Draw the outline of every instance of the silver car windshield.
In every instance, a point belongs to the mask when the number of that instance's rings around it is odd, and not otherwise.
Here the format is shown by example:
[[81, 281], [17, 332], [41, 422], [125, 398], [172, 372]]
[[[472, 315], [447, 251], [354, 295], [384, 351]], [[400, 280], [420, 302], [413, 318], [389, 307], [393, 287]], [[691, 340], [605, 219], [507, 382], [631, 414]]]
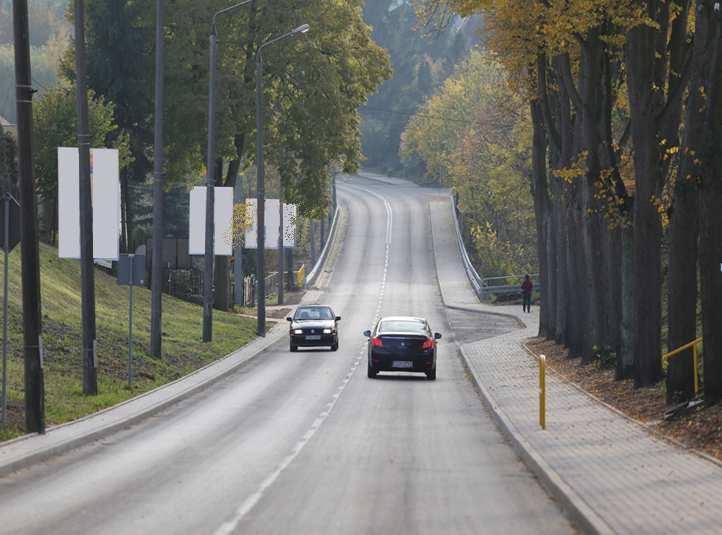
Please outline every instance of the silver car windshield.
[[333, 320], [334, 318], [333, 314], [330, 308], [316, 307], [310, 307], [306, 308], [298, 308], [294, 316], [294, 321], [308, 321], [329, 320]]

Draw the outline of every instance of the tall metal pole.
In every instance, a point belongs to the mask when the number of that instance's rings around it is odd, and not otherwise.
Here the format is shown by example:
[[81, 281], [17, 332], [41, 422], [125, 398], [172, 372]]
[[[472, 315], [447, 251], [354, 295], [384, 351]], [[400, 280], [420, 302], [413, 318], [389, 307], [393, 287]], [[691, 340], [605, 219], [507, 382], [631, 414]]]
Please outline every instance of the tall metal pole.
[[266, 312], [265, 307], [265, 264], [264, 260], [265, 246], [265, 183], [264, 152], [264, 126], [263, 63], [262, 49], [259, 49], [256, 58], [256, 123], [257, 137], [256, 144], [257, 154], [256, 158], [257, 172], [257, 262], [256, 270], [257, 280], [257, 332], [259, 336], [264, 337], [265, 333]]
[[129, 268], [130, 274], [128, 302], [128, 351], [127, 374], [128, 386], [132, 387], [133, 367], [133, 310], [135, 274], [135, 254], [129, 254]]
[[10, 214], [10, 200], [9, 193], [5, 192], [3, 201], [4, 205], [4, 241], [3, 239], [4, 265], [3, 296], [3, 337], [2, 360], [2, 393], [0, 421], [2, 425], [6, 425], [7, 403], [7, 369], [8, 347], [8, 287], [9, 265], [9, 236]]
[[43, 380], [41, 349], [41, 317], [39, 251], [37, 236], [35, 202], [32, 165], [32, 95], [29, 43], [29, 24], [27, 0], [13, 0], [13, 7], [16, 95], [19, 184], [21, 208], [22, 248], [22, 281], [25, 400], [26, 431], [44, 433]]
[[83, 373], [83, 394], [88, 395], [97, 395], [97, 379], [95, 345], [96, 333], [93, 240], [92, 188], [91, 181], [87, 91], [86, 84], [85, 16], [84, 0], [75, 0], [75, 55], [76, 77], [77, 134], [79, 150], [79, 187], [81, 266], [81, 286]]
[[164, 218], [164, 128], [163, 114], [164, 110], [164, 0], [156, 0], [156, 53], [155, 76], [155, 113], [154, 136], [154, 166], [152, 260], [151, 287], [151, 333], [150, 352], [151, 356], [159, 358], [162, 354], [162, 310], [163, 272], [163, 240], [165, 231]]
[[283, 192], [283, 188], [281, 184], [279, 187], [279, 227], [278, 250], [278, 275], [279, 279], [278, 294], [278, 305], [284, 305], [284, 274], [285, 270], [284, 239], [284, 215]]
[[217, 63], [217, 18], [237, 10], [244, 6], [252, 6], [254, 0], [245, 0], [225, 8], [215, 13], [212, 19], [209, 41], [209, 89], [208, 122], [207, 161], [205, 236], [204, 268], [203, 307], [203, 329], [202, 338], [204, 342], [212, 342], [212, 328], [214, 297], [214, 250], [215, 182], [216, 164], [215, 160], [216, 152], [216, 95]]
[[212, 342], [212, 320], [214, 296], [213, 287], [214, 283], [214, 195], [216, 166], [215, 157], [215, 124], [216, 108], [215, 95], [217, 62], [216, 58], [217, 48], [216, 27], [214, 22], [210, 36], [209, 93], [208, 126], [206, 197], [205, 239], [204, 285], [203, 294], [203, 331], [202, 338], [204, 342]]

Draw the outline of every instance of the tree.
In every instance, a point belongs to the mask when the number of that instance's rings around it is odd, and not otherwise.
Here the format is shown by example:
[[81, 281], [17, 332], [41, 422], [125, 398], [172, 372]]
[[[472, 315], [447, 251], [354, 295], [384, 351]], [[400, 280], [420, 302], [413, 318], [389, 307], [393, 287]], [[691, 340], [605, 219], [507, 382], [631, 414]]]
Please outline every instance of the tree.
[[[713, 97], [705, 112], [698, 111], [706, 96], [715, 95], [717, 74], [700, 77], [701, 83], [691, 87], [689, 102], [684, 102], [691, 64], [691, 2], [684, 0], [627, 2], [616, 0], [548, 0], [531, 3], [512, 0], [420, 0], [425, 12], [444, 13], [453, 8], [464, 14], [483, 14], [487, 46], [496, 51], [522, 94], [533, 101], [533, 125], [541, 143], [543, 128], [550, 147], [545, 151], [553, 172], [536, 204], [537, 238], [545, 245], [539, 248], [539, 264], [546, 273], [542, 332], [568, 344], [571, 351], [588, 361], [604, 346], [617, 353], [619, 378], [633, 372], [637, 386], [653, 385], [661, 376], [662, 229], [672, 220], [670, 270], [670, 320], [670, 345], [694, 335], [696, 231], [694, 208], [695, 167], [714, 170], [714, 156], [721, 151], [707, 147], [707, 159], [700, 157], [704, 145], [700, 139], [718, 139], [711, 126], [717, 124]], [[713, 2], [698, 1], [695, 48], [714, 74], [713, 59]], [[713, 251], [706, 257], [709, 295], [716, 296], [717, 267], [717, 223], [710, 209], [708, 233], [703, 241]], [[716, 362], [705, 365], [705, 371], [722, 378]], [[684, 148], [679, 133], [684, 110], [686, 117]], [[674, 378], [679, 360], [670, 368], [671, 385], [679, 382]], [[691, 376], [688, 372], [681, 380], [683, 390]], [[700, 114], [705, 113], [705, 127], [699, 128]], [[708, 186], [713, 193], [716, 182], [710, 179]], [[710, 308], [711, 325], [718, 321]], [[704, 195], [703, 200], [711, 202], [715, 195]]]
[[[128, 2], [124, 0], [87, 0], [86, 17], [88, 88], [113, 105], [117, 130], [111, 134], [109, 142], [116, 142], [115, 137], [126, 134], [132, 162], [121, 173], [121, 208], [123, 223], [123, 242], [127, 250], [134, 250], [138, 243], [133, 243], [134, 227], [143, 205], [143, 199], [136, 194], [138, 185], [144, 183], [152, 167], [153, 117], [153, 25], [154, 17], [151, 2]], [[63, 77], [74, 80], [74, 48], [69, 46], [62, 64]]]
[[529, 159], [531, 153], [530, 116], [524, 105], [524, 98], [509, 89], [508, 73], [492, 53], [472, 51], [467, 59], [458, 66], [456, 73], [444, 83], [439, 93], [429, 99], [412, 118], [402, 136], [401, 155], [403, 161], [416, 157], [421, 159], [430, 177], [453, 189], [458, 196], [460, 207], [477, 266], [484, 276], [498, 276], [535, 270], [535, 243]]
[[[34, 161], [34, 174], [36, 178], [37, 193], [53, 207], [51, 235], [57, 230], [57, 198], [58, 193], [57, 170], [57, 147], [77, 146], [77, 136], [74, 89], [59, 86], [45, 93], [43, 97], [36, 102], [33, 115], [35, 156]], [[90, 141], [91, 147], [114, 147], [120, 150], [121, 168], [125, 168], [131, 162], [128, 148], [127, 134], [117, 133], [119, 129], [114, 120], [114, 106], [101, 97], [97, 97], [90, 91], [89, 98], [89, 113]]]

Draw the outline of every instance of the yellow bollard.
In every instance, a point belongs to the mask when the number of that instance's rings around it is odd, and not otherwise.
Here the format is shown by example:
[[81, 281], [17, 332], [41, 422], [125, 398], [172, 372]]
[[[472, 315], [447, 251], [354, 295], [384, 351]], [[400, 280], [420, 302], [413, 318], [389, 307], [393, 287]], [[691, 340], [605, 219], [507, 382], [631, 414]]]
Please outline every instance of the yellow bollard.
[[546, 371], [546, 359], [545, 355], [540, 355], [539, 358], [539, 422], [540, 426], [544, 431], [546, 428], [546, 383], [545, 379]]

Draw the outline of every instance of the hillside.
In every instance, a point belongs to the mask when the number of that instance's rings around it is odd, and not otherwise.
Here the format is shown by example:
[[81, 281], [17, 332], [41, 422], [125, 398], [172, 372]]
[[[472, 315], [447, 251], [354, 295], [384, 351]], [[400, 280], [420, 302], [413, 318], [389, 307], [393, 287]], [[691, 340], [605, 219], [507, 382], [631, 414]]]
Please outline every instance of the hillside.
[[[82, 373], [80, 355], [81, 323], [79, 282], [80, 272], [78, 261], [58, 260], [56, 249], [41, 244], [42, 311], [44, 332], [47, 424], [51, 425], [71, 420], [117, 403], [180, 377], [235, 350], [255, 337], [255, 320], [217, 311], [214, 315], [214, 343], [206, 344], [201, 343], [202, 308], [164, 295], [164, 357], [156, 361], [147, 354], [150, 332], [150, 292], [142, 288], [135, 289], [135, 366], [136, 378], [132, 390], [126, 386], [127, 352], [127, 288], [118, 286], [114, 278], [101, 271], [96, 271], [96, 298], [100, 395], [93, 397], [83, 397], [81, 389]], [[20, 262], [20, 246], [10, 256], [10, 316], [9, 401], [11, 426], [5, 430], [0, 429], [0, 440], [21, 434], [23, 422], [23, 358]], [[0, 271], [4, 265], [0, 254]]]

